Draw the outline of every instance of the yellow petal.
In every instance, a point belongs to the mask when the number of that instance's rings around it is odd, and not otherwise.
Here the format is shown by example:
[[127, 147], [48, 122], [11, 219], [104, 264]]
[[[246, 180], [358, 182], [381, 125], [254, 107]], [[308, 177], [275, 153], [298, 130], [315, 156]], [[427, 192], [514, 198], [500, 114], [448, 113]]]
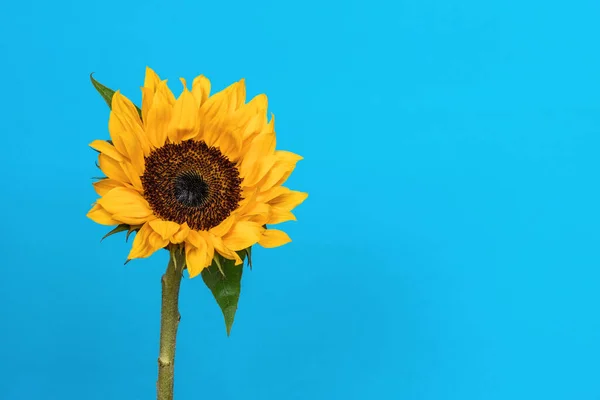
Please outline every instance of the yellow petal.
[[152, 231], [149, 225], [145, 223], [136, 234], [129, 254], [127, 259], [142, 258], [147, 257], [151, 254], [148, 242], [148, 237]]
[[[290, 210], [297, 205], [302, 203], [308, 196], [308, 193], [293, 191], [286, 187], [282, 186], [275, 186], [267, 191], [260, 193], [256, 196], [256, 201], [266, 203], [272, 206], [284, 208]], [[291, 208], [286, 205], [294, 204]]]
[[144, 87], [150, 89], [154, 91], [157, 87], [160, 82], [160, 77], [158, 76], [154, 70], [149, 67], [146, 67], [146, 71], [144, 83]]
[[220, 92], [208, 98], [200, 107], [198, 113], [198, 119], [199, 123], [197, 139], [202, 139], [210, 146], [212, 146], [214, 139], [219, 131], [219, 125], [222, 119], [226, 117], [227, 97], [223, 92]]
[[296, 218], [292, 212], [287, 210], [276, 207], [271, 207], [268, 219], [267, 218], [266, 224], [277, 224], [289, 221], [296, 221]]
[[265, 177], [268, 172], [273, 166], [276, 160], [275, 155], [269, 155], [263, 157], [258, 160], [252, 168], [247, 173], [243, 178], [242, 186], [247, 187], [252, 187], [256, 185], [259, 181]]
[[211, 96], [201, 105], [199, 109], [201, 118], [203, 123], [209, 122], [212, 119], [218, 114], [225, 111], [227, 107], [228, 98], [225, 92], [221, 91]]
[[269, 217], [270, 209], [271, 207], [263, 202], [256, 201], [257, 198], [255, 193], [253, 196], [249, 198], [245, 204], [241, 203], [239, 208], [235, 212], [238, 216], [239, 220], [248, 221], [254, 222], [261, 226], [265, 225]]
[[249, 102], [241, 107], [231, 119], [235, 121], [236, 126], [239, 130], [239, 133], [243, 140], [245, 140], [260, 133], [264, 128], [267, 121], [267, 114], [268, 100], [266, 95], [262, 94], [256, 96]]
[[259, 202], [267, 203], [269, 202], [278, 196], [288, 192], [290, 189], [286, 187], [280, 186], [276, 186], [266, 191], [259, 193], [256, 197], [256, 201]]
[[232, 111], [234, 111], [238, 109], [243, 105], [245, 104], [246, 96], [246, 92], [245, 79], [241, 79], [237, 84], [237, 85], [234, 84], [235, 89], [232, 94], [233, 98], [231, 102], [234, 108]]
[[104, 154], [100, 154], [98, 158], [99, 166], [102, 171], [108, 178], [116, 180], [125, 183], [131, 183], [131, 182], [128, 176], [124, 171], [122, 164]]
[[109, 121], [109, 131], [116, 148], [123, 154], [127, 155], [129, 159], [140, 175], [143, 173], [144, 159], [144, 154], [140, 143], [138, 139], [138, 134], [135, 133], [136, 129], [141, 131], [141, 126], [138, 126], [136, 122], [131, 121], [129, 117], [127, 107], [123, 105], [124, 101], [120, 101], [124, 98], [117, 90], [113, 96], [112, 102], [113, 108], [110, 114]]
[[235, 265], [239, 265], [243, 263], [242, 259], [239, 256], [236, 252], [226, 247], [221, 238], [211, 235], [211, 240], [213, 244], [215, 250], [222, 256], [226, 258], [231, 260], [235, 260]]
[[127, 259], [142, 258], [150, 256], [157, 250], [166, 246], [168, 242], [161, 240], [160, 235], [154, 232], [148, 223], [145, 223], [137, 233], [133, 242], [132, 248]]
[[271, 207], [267, 204], [261, 203], [253, 203], [251, 206], [246, 208], [243, 214], [240, 212], [240, 220], [248, 220], [256, 222], [261, 221], [265, 221], [259, 224], [264, 225], [269, 218], [270, 214]]
[[94, 149], [119, 162], [123, 161], [124, 157], [115, 147], [106, 141], [102, 140], [94, 140], [89, 146]]
[[141, 180], [141, 175], [138, 171], [130, 162], [127, 161], [120, 164], [124, 172], [127, 176], [133, 187], [141, 193], [143, 192], [143, 188]]
[[103, 225], [117, 225], [120, 223], [113, 219], [109, 213], [98, 204], [95, 204], [92, 208], [87, 214], [88, 218], [97, 223]]
[[208, 147], [215, 147], [215, 143], [219, 136], [222, 129], [215, 125], [211, 122], [207, 123], [203, 122], [201, 116], [199, 116], [200, 125], [198, 130], [198, 134], [195, 139], [204, 141]]
[[199, 107], [199, 119], [200, 121], [198, 135], [198, 139], [203, 139], [206, 132], [211, 128], [219, 132], [219, 126], [245, 102], [245, 86], [242, 80], [231, 85], [222, 91], [211, 96]]
[[204, 231], [196, 231], [190, 229], [186, 243], [186, 247], [191, 245], [192, 247], [203, 250], [204, 258], [200, 261], [202, 261], [202, 265], [209, 266], [212, 262], [214, 255], [214, 247], [212, 237], [208, 232]]
[[[195, 261], [200, 269], [195, 270], [199, 273], [204, 267], [208, 266], [212, 263], [212, 259], [214, 254], [214, 248], [209, 236], [207, 232], [201, 231], [190, 230], [188, 236], [186, 244], [186, 248], [190, 247], [190, 248], [199, 250], [198, 254], [192, 252], [197, 258]], [[190, 270], [190, 275], [192, 278], [192, 273]]]
[[147, 126], [148, 114], [153, 102], [154, 97], [155, 93], [155, 90], [145, 87], [141, 87], [142, 95], [142, 119], [145, 128]]
[[[240, 136], [232, 134], [232, 133], [226, 130], [220, 130], [220, 134], [212, 140], [207, 137], [207, 141], [208, 139], [207, 145], [216, 147], [220, 149], [221, 153], [226, 156], [232, 161], [238, 160], [242, 147], [242, 141]], [[213, 142], [209, 145], [208, 142]]]
[[172, 238], [171, 239], [171, 243], [177, 244], [182, 243], [186, 240], [190, 231], [190, 229], [186, 222], [184, 222], [180, 227], [178, 232], [174, 234]]
[[198, 75], [193, 81], [192, 88], [192, 93], [196, 101], [197, 106], [200, 107], [208, 98], [210, 94], [211, 85], [209, 79], [202, 75]]
[[268, 248], [272, 248], [281, 246], [290, 242], [291, 240], [288, 235], [284, 232], [280, 230], [272, 229], [266, 229], [263, 233], [261, 238], [258, 243], [263, 247]]
[[186, 242], [192, 244], [194, 247], [199, 248], [206, 246], [206, 240], [204, 236], [199, 233], [200, 232], [195, 230], [191, 229], [190, 228]]
[[153, 214], [148, 203], [136, 190], [124, 187], [115, 187], [97, 201], [104, 209], [110, 213], [115, 220], [132, 225], [139, 225], [144, 222], [151, 220]]
[[257, 202], [258, 191], [254, 188], [250, 190], [246, 190], [242, 192], [243, 200], [239, 204], [238, 208], [235, 210], [235, 214], [241, 217], [249, 215], [254, 215], [260, 213], [268, 213], [270, 207], [262, 202]]
[[130, 113], [129, 105], [125, 96], [121, 94], [118, 89], [114, 94], [111, 101], [111, 117], [115, 118], [118, 117], [118, 121], [113, 122], [116, 129], [113, 133], [109, 120], [109, 129], [112, 140], [116, 148], [124, 155], [129, 155], [129, 151], [127, 150], [126, 141], [131, 140], [128, 138], [123, 138], [123, 135], [135, 137], [133, 130], [135, 122], [133, 118], [129, 115]]
[[198, 107], [195, 99], [192, 93], [186, 88], [185, 80], [181, 79], [184, 86], [184, 90], [178, 99], [177, 99], [173, 108], [173, 113], [168, 128], [167, 137], [174, 143], [178, 143], [184, 140], [190, 139], [197, 135], [197, 121]]
[[130, 128], [138, 129], [136, 128], [141, 128], [142, 125], [140, 117], [134, 104], [125, 96], [120, 93], [120, 91], [116, 91], [112, 98], [111, 103], [111, 109], [116, 112], [122, 117], [127, 120], [127, 122], [132, 124]]
[[211, 264], [207, 264], [207, 245], [204, 241], [203, 247], [198, 248], [192, 245], [187, 244], [185, 247], [186, 255], [186, 264], [187, 268], [190, 278], [193, 278], [200, 274], [204, 268], [208, 267]]
[[245, 80], [241, 78], [241, 80], [232, 84], [226, 88], [221, 92], [226, 98], [225, 105], [225, 114], [231, 114], [242, 106], [245, 102], [246, 91], [245, 84]]
[[118, 151], [118, 152], [127, 157], [129, 157], [129, 153], [127, 148], [121, 135], [128, 134], [120, 122], [111, 110], [109, 117], [109, 132], [112, 142], [114, 146]]
[[269, 205], [285, 210], [290, 211], [294, 208], [300, 204], [308, 197], [308, 193], [301, 192], [297, 191], [293, 191], [282, 187], [284, 190], [284, 192], [268, 202]]
[[170, 240], [174, 234], [178, 232], [180, 228], [180, 225], [174, 222], [169, 221], [165, 221], [157, 219], [148, 223], [155, 232], [159, 234], [163, 240]]
[[238, 221], [223, 238], [223, 242], [226, 247], [234, 251], [239, 251], [247, 248], [258, 242], [264, 229], [261, 225], [250, 221]]
[[148, 238], [148, 242], [151, 248], [154, 249], [158, 249], [163, 248], [167, 246], [170, 240], [164, 239], [157, 233], [156, 232], [152, 232], [149, 236]]
[[[248, 137], [245, 138], [244, 143], [244, 149], [247, 153], [251, 143], [255, 138], [261, 134], [267, 134], [275, 136], [275, 131], [274, 127], [275, 121], [275, 117], [273, 113], [271, 113], [271, 119], [267, 124], [266, 119], [266, 114], [265, 117], [265, 123], [263, 123], [260, 131], [251, 133]], [[275, 147], [275, 141], [272, 145], [271, 151], [274, 151]]]
[[157, 92], [160, 92], [166, 99], [171, 106], [173, 106], [174, 105], [176, 100], [174, 95], [168, 86], [168, 80], [162, 80], [157, 87]]
[[214, 235], [220, 238], [224, 236], [231, 228], [235, 222], [237, 217], [233, 214], [232, 214], [215, 227], [212, 228], [208, 231]]
[[254, 139], [250, 145], [248, 152], [244, 155], [240, 165], [240, 176], [245, 177], [251, 174], [260, 160], [267, 156], [273, 155], [271, 149], [274, 148], [275, 142], [275, 136], [271, 133], [262, 133]]
[[205, 240], [207, 244], [207, 248], [206, 259], [205, 261], [206, 265], [210, 266], [213, 260], [214, 256], [214, 245], [212, 240], [212, 236], [209, 232], [203, 231], [198, 231], [199, 235], [203, 237]]
[[148, 124], [147, 123], [147, 119], [148, 113], [152, 105], [155, 93], [160, 82], [160, 77], [150, 68], [146, 66], [146, 73], [145, 77], [144, 86], [141, 88], [142, 92], [142, 117], [144, 125]]
[[103, 196], [109, 191], [116, 187], [125, 187], [126, 185], [119, 181], [114, 179], [110, 179], [108, 178], [106, 179], [102, 179], [98, 181], [93, 183], [94, 188], [96, 192], [99, 196]]
[[[128, 98], [120, 94], [117, 96], [113, 96], [112, 103], [112, 111], [114, 111], [126, 127], [135, 137], [145, 156], [149, 155], [150, 151], [150, 144], [144, 131], [142, 122], [135, 106]], [[127, 141], [125, 141], [125, 145], [127, 146]], [[133, 159], [131, 155], [130, 153], [130, 159]]]
[[276, 160], [273, 166], [258, 184], [257, 186], [263, 191], [268, 190], [275, 186], [283, 184], [291, 174], [295, 167], [298, 161], [303, 159], [301, 156], [287, 151], [275, 151]]
[[268, 214], [259, 214], [255, 215], [247, 217], [247, 220], [254, 222], [262, 226], [263, 226], [268, 222], [269, 216]]
[[144, 124], [146, 124], [147, 118], [148, 113], [153, 101], [154, 96], [157, 87], [160, 82], [159, 76], [150, 68], [146, 66], [146, 73], [145, 77], [144, 86], [141, 88], [142, 92], [142, 119]]
[[167, 92], [171, 92], [166, 87], [166, 82], [162, 81], [159, 85], [148, 113], [145, 128], [148, 139], [154, 147], [158, 148], [163, 146], [167, 137], [167, 131], [172, 115], [172, 106], [169, 101]]

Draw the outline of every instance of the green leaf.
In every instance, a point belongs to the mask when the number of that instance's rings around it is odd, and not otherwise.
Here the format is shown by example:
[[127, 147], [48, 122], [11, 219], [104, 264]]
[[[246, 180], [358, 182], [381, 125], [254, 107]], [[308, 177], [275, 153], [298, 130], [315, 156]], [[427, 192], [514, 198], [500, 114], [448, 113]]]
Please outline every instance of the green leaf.
[[206, 285], [211, 291], [223, 314], [225, 322], [227, 335], [229, 336], [232, 328], [240, 294], [243, 265], [235, 265], [235, 261], [226, 259], [217, 254], [215, 260], [210, 267], [203, 270], [201, 274]]
[[127, 242], [130, 235], [134, 232], [138, 232], [141, 228], [141, 226], [130, 226], [128, 231], [126, 235], [126, 242]]
[[251, 251], [252, 247], [250, 246], [244, 250], [245, 254], [247, 257], [247, 261], [248, 265], [252, 271], [252, 266]]
[[105, 101], [109, 107], [110, 108], [111, 108], [112, 102], [112, 98], [115, 92], [115, 91], [103, 85], [93, 78], [93, 72], [92, 74], [91, 72], [90, 77], [92, 84], [96, 89]]
[[[105, 101], [109, 107], [110, 109], [112, 106], [112, 98], [115, 92], [115, 91], [103, 85], [93, 78], [93, 73], [90, 74], [90, 79], [94, 87], [99, 93]], [[136, 106], [137, 111], [141, 118], [141, 110]]]
[[108, 237], [120, 232], [131, 229], [130, 228], [130, 226], [126, 224], [120, 224], [112, 230], [105, 235], [101, 240], [102, 241]]
[[224, 276], [225, 276], [225, 274], [223, 270], [223, 268], [220, 261], [220, 258], [217, 254], [213, 259], [213, 261], [214, 265], [218, 268], [219, 272]]
[[127, 224], [120, 224], [112, 230], [105, 235], [101, 240], [102, 241], [106, 238], [120, 232], [127, 231], [126, 240], [127, 241], [132, 232], [137, 231], [142, 227], [140, 225], [132, 226], [131, 226]]

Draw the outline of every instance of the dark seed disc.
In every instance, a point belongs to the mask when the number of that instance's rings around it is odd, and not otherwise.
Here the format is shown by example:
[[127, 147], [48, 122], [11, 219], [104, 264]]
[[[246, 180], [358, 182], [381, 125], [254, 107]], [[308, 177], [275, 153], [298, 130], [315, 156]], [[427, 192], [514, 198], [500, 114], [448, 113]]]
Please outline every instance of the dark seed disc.
[[167, 144], [151, 153], [145, 160], [145, 171], [141, 178], [145, 197], [155, 214], [163, 220], [172, 221], [181, 224], [185, 222], [194, 230], [207, 230], [217, 225], [229, 216], [238, 206], [241, 199], [241, 178], [235, 165], [215, 147], [208, 147], [204, 142], [189, 140], [178, 144]]

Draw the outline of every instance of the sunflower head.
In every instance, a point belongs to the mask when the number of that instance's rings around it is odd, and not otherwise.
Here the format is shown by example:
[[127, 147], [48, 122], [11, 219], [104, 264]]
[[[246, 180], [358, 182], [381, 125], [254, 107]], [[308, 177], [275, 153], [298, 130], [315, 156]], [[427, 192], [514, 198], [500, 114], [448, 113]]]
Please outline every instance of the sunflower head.
[[267, 248], [280, 246], [291, 241], [288, 235], [281, 230], [266, 228], [272, 225], [296, 219], [290, 211], [306, 199], [308, 194], [291, 190], [283, 185], [302, 157], [290, 152], [277, 150], [273, 116], [267, 120], [267, 96], [260, 94], [246, 103], [245, 83], [242, 79], [220, 92], [210, 95], [210, 81], [201, 75], [194, 79], [190, 90], [182, 78], [183, 90], [177, 98], [153, 70], [147, 68], [142, 94], [141, 110], [118, 91], [107, 98], [111, 107], [109, 122], [110, 140], [95, 140], [89, 145], [98, 152], [98, 166], [106, 176], [93, 184], [99, 197], [87, 216], [101, 225], [118, 225], [111, 233], [124, 230], [137, 231], [128, 259], [148, 257], [159, 249], [174, 245], [184, 246], [186, 265], [191, 278], [196, 276], [220, 257], [234, 261], [237, 266], [242, 263], [239, 252], [257, 244]]

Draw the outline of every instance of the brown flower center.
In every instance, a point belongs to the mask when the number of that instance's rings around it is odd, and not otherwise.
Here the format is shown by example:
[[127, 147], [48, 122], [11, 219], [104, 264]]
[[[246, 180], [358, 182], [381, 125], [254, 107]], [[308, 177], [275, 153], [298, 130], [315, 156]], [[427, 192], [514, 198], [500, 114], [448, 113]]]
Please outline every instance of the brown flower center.
[[189, 140], [178, 144], [167, 144], [155, 150], [145, 158], [145, 171], [141, 178], [145, 197], [155, 214], [162, 219], [182, 224], [186, 222], [193, 230], [207, 230], [217, 225], [229, 216], [238, 206], [241, 199], [241, 178], [235, 165], [215, 147], [208, 147], [204, 142]]

